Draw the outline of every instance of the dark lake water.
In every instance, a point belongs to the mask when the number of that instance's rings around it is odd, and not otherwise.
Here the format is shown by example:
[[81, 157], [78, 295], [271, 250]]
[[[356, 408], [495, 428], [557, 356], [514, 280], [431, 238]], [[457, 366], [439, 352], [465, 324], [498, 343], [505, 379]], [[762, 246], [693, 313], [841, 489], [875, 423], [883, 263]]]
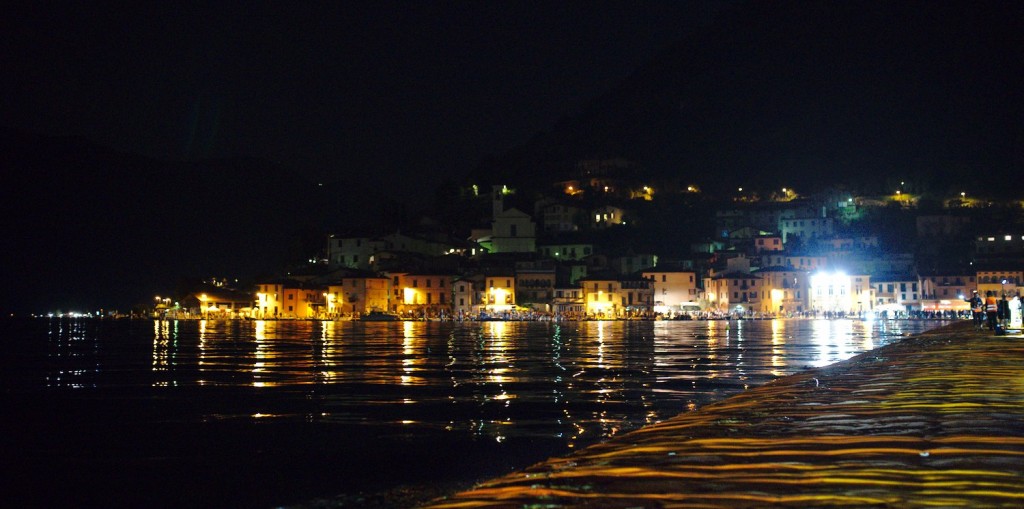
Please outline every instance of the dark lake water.
[[823, 320], [604, 322], [493, 322], [471, 323], [407, 322], [191, 321], [11, 319], [0, 321], [3, 426], [0, 450], [7, 488], [4, 505], [60, 507], [264, 507], [287, 506], [404, 507], [679, 414], [806, 368], [826, 365], [947, 322]]

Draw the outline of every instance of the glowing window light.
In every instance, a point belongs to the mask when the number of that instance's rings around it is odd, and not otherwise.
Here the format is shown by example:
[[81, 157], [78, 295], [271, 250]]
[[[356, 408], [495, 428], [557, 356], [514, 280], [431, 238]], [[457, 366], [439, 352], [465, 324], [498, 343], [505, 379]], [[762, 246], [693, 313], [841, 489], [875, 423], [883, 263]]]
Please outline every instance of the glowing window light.
[[406, 286], [403, 290], [403, 304], [415, 304], [416, 298], [416, 290]]

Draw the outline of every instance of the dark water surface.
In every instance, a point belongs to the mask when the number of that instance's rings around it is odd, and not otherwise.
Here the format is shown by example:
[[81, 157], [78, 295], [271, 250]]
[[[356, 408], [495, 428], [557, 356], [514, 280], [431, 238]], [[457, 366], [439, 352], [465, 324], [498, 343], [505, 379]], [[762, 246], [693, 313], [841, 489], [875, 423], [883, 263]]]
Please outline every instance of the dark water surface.
[[347, 507], [403, 507], [653, 423], [806, 368], [829, 364], [946, 322], [821, 320], [650, 322], [489, 322], [464, 324], [427, 322], [195, 321], [14, 319], [0, 321], [3, 427], [0, 441], [7, 506], [206, 507], [342, 506]]

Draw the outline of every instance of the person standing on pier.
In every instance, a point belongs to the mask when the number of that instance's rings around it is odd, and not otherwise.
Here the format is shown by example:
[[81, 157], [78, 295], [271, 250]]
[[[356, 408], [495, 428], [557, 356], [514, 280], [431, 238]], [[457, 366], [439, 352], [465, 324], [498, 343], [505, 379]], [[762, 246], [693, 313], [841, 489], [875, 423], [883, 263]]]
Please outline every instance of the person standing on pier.
[[979, 329], [983, 327], [984, 307], [984, 303], [977, 290], [974, 290], [971, 297], [964, 300], [969, 303], [971, 309], [973, 322], [974, 327]]
[[996, 329], [998, 312], [998, 303], [994, 291], [986, 291], [985, 307], [988, 329], [993, 331]]

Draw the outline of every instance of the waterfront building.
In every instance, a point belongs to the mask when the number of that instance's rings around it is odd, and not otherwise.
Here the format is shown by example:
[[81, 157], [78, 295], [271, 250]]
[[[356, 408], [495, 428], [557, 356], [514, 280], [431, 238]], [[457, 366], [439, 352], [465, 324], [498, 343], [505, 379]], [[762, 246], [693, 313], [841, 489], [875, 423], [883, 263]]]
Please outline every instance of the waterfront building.
[[809, 297], [810, 281], [808, 272], [787, 267], [779, 266], [759, 268], [754, 274], [761, 278], [762, 286], [759, 297], [761, 306], [758, 311], [774, 314], [784, 315], [799, 313], [809, 309]]
[[673, 267], [655, 267], [641, 271], [642, 277], [651, 281], [653, 294], [653, 308], [656, 313], [671, 314], [681, 311], [680, 304], [695, 302], [698, 298], [697, 273], [691, 270], [685, 270]]
[[452, 313], [451, 300], [451, 288], [454, 277], [450, 274], [389, 272], [388, 275], [391, 281], [391, 291], [390, 310], [399, 314], [417, 317], [430, 317], [448, 315]]
[[541, 260], [534, 262], [521, 262], [516, 264], [515, 288], [516, 292], [515, 300], [521, 307], [528, 307], [541, 312], [550, 312], [556, 279], [556, 268], [554, 260]]
[[[888, 274], [884, 275], [873, 275], [872, 284], [875, 290], [875, 311], [900, 311], [907, 312], [921, 310], [921, 302], [924, 297], [933, 293], [923, 286], [922, 281], [917, 275], [905, 274]], [[925, 278], [924, 282], [930, 286], [931, 281]]]
[[578, 285], [562, 282], [554, 287], [554, 296], [551, 303], [552, 311], [556, 316], [572, 318], [582, 317], [586, 315], [586, 307], [582, 289]]
[[210, 288], [188, 294], [181, 301], [181, 308], [191, 316], [207, 318], [238, 318], [250, 316], [253, 310], [253, 295], [248, 293], [233, 291], [221, 288]]
[[304, 319], [319, 317], [323, 311], [325, 302], [325, 292], [318, 286], [314, 284], [301, 282], [293, 279], [284, 278], [270, 280], [257, 283], [256, 308], [253, 312], [253, 316], [259, 318]]
[[704, 279], [704, 286], [705, 296], [710, 308], [722, 312], [734, 312], [745, 313], [758, 311], [762, 310], [761, 300], [761, 293], [764, 286], [763, 280], [758, 276], [750, 274], [749, 271], [735, 270], [714, 274]]
[[389, 282], [388, 278], [373, 272], [352, 270], [346, 272], [328, 285], [325, 297], [325, 312], [328, 317], [339, 317], [347, 314], [354, 317], [375, 310], [389, 310], [388, 302], [389, 294]]
[[651, 281], [638, 276], [622, 276], [609, 273], [599, 275], [591, 275], [579, 281], [588, 315], [600, 318], [617, 318], [637, 316], [642, 316], [653, 311], [653, 286]]
[[472, 277], [458, 277], [453, 280], [452, 287], [452, 307], [453, 315], [459, 317], [471, 316], [480, 304], [479, 297], [479, 293], [477, 288], [478, 284]]
[[866, 274], [847, 274], [842, 272], [820, 271], [811, 274], [809, 293], [810, 298], [809, 305], [812, 311], [819, 313], [832, 313], [855, 314], [873, 311], [875, 295], [870, 276]]
[[484, 283], [479, 300], [481, 302], [482, 310], [488, 312], [507, 312], [515, 309], [516, 305], [516, 298], [515, 273], [493, 273], [484, 276]]

